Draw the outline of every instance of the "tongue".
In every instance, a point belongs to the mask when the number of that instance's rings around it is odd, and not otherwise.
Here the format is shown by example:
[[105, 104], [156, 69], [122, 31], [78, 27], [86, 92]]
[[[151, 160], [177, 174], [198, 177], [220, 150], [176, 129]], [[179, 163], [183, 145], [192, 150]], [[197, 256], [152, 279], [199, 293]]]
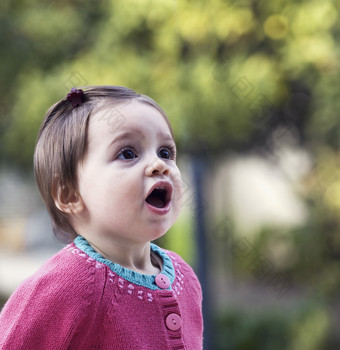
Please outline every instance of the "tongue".
[[148, 203], [153, 206], [158, 208], [162, 208], [164, 207], [164, 203], [162, 199], [159, 197], [154, 195], [150, 195], [147, 199], [147, 203]]

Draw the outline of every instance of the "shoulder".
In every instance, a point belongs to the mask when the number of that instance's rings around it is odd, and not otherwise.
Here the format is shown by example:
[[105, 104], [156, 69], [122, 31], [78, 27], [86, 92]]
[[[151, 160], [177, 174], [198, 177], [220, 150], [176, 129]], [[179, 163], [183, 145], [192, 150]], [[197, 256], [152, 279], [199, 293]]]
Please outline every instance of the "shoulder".
[[202, 294], [201, 287], [199, 280], [196, 274], [191, 266], [178, 254], [174, 252], [169, 250], [163, 249], [163, 250], [170, 258], [173, 264], [176, 276], [176, 279], [179, 280], [181, 284], [185, 283], [190, 285], [193, 289], [197, 291], [200, 296]]
[[18, 305], [24, 307], [25, 303], [31, 308], [35, 310], [47, 310], [51, 308], [57, 308], [57, 311], [64, 312], [66, 308], [73, 309], [88, 305], [90, 301], [96, 299], [95, 294], [100, 293], [100, 284], [104, 285], [105, 272], [101, 275], [93, 262], [87, 262], [85, 257], [80, 256], [73, 245], [69, 245], [63, 249], [52, 257], [44, 264], [40, 268], [37, 272], [22, 282], [21, 284], [13, 294], [9, 300], [9, 304], [13, 306]]
[[162, 249], [170, 258], [174, 266], [174, 267], [176, 271], [176, 267], [182, 267], [180, 268], [194, 277], [197, 278], [195, 273], [192, 267], [178, 254], [172, 251], [166, 249]]
[[105, 267], [97, 267], [94, 262], [88, 260], [89, 256], [82, 256], [80, 252], [75, 249], [74, 245], [69, 245], [51, 258], [33, 275], [24, 281], [11, 296], [1, 312], [0, 317], [0, 333], [2, 337], [0, 341], [0, 346], [11, 346], [16, 349], [33, 348], [31, 349], [66, 348], [70, 341], [79, 333], [86, 335], [98, 311], [98, 306], [101, 300], [102, 293], [105, 283]]
[[77, 292], [77, 295], [81, 294], [84, 289], [84, 285], [88, 286], [93, 284], [98, 277], [99, 270], [94, 262], [85, 254], [84, 254], [72, 244], [67, 246], [48, 260], [38, 271], [24, 282], [24, 284], [33, 285], [33, 286], [38, 284], [42, 287], [47, 286], [52, 291], [53, 289], [69, 291], [69, 294]]

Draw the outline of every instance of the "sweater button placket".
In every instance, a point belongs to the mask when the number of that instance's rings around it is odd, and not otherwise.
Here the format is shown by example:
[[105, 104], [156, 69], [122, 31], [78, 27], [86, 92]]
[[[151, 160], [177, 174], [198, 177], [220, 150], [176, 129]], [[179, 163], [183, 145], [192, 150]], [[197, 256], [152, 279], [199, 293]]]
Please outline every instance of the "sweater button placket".
[[166, 331], [168, 340], [169, 348], [174, 349], [185, 349], [183, 341], [182, 325], [183, 321], [178, 301], [175, 295], [173, 290], [165, 289], [160, 288], [157, 292], [160, 303], [162, 306], [163, 313], [164, 327]]

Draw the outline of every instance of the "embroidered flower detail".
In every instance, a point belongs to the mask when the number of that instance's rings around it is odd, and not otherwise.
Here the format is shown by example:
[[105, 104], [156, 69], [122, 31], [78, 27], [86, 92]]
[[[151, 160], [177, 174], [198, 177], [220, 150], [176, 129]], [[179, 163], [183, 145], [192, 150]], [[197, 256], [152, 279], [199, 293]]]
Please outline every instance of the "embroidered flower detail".
[[119, 288], [122, 288], [120, 289], [124, 288], [124, 280], [121, 278], [118, 279], [118, 284]]
[[129, 284], [128, 287], [128, 292], [131, 296], [132, 295], [134, 288], [135, 287], [131, 284]]
[[96, 261], [95, 266], [97, 269], [102, 269], [103, 268], [103, 264], [99, 263], [101, 262]]

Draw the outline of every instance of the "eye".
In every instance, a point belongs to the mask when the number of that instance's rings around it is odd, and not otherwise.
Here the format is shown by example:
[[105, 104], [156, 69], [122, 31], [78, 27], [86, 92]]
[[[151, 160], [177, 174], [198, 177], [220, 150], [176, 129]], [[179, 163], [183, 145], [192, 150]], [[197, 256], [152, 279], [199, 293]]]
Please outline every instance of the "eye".
[[137, 156], [135, 152], [130, 148], [123, 148], [119, 153], [117, 159], [128, 160], [132, 159], [137, 158]]
[[173, 160], [176, 158], [176, 154], [175, 149], [173, 146], [167, 146], [169, 147], [165, 147], [161, 148], [158, 154], [159, 157], [164, 159]]

